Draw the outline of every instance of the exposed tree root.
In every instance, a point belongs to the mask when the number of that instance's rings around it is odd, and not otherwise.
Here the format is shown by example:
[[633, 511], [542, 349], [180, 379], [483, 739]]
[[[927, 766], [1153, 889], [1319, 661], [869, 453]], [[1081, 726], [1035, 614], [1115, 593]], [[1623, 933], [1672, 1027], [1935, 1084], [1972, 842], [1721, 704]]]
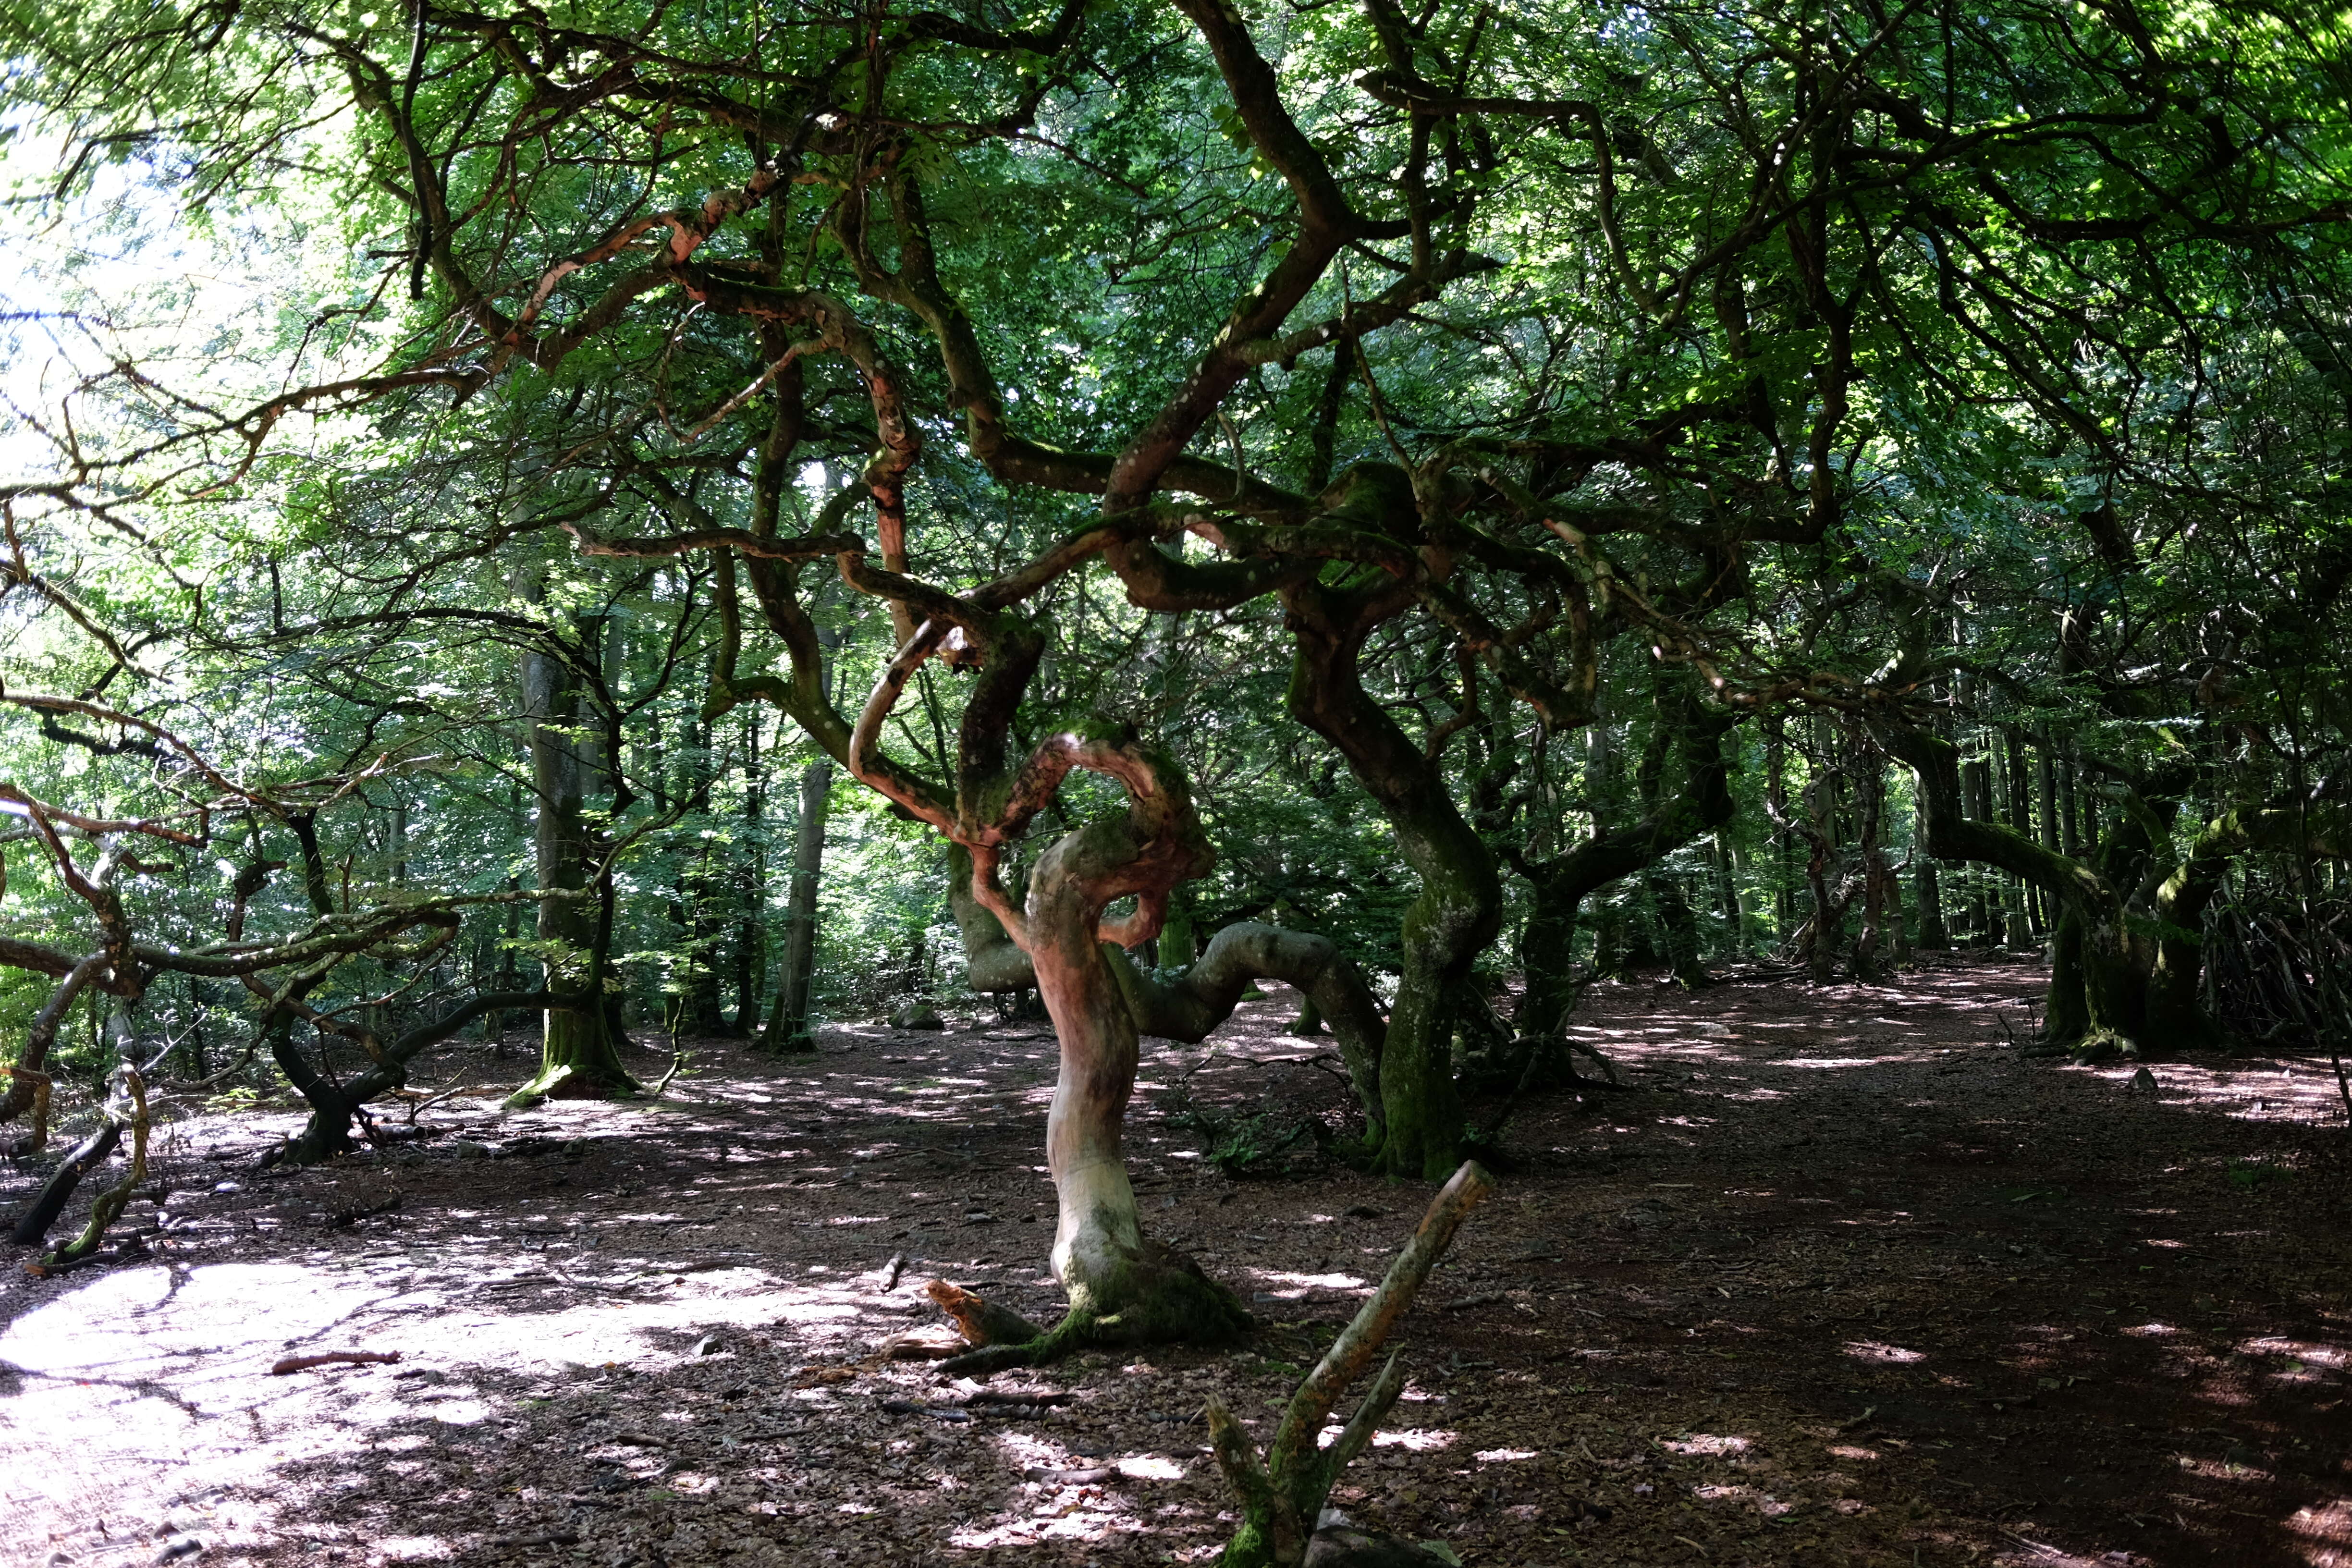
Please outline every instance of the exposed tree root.
[[1176, 1342], [1217, 1344], [1237, 1340], [1254, 1321], [1233, 1293], [1207, 1277], [1189, 1257], [1149, 1241], [1142, 1256], [1116, 1284], [1116, 1300], [1106, 1300], [1099, 1287], [1074, 1286], [1070, 1310], [1050, 1329], [1041, 1328], [1017, 1312], [943, 1280], [932, 1280], [926, 1290], [974, 1348], [940, 1363], [940, 1372], [950, 1375], [983, 1375], [1018, 1366], [1046, 1364], [1082, 1349]]

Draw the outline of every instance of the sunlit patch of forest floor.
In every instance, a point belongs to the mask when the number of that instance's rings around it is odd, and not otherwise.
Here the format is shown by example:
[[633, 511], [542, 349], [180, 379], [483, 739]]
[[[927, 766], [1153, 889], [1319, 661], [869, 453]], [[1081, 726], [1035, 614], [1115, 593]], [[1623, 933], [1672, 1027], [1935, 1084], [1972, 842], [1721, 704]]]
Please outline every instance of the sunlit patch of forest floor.
[[[433, 1136], [309, 1172], [255, 1173], [293, 1117], [269, 1109], [182, 1119], [160, 1140], [165, 1220], [151, 1263], [0, 1286], [0, 1549], [10, 1563], [492, 1563], [1099, 1564], [1208, 1561], [1227, 1504], [1197, 1415], [1212, 1389], [1260, 1426], [1383, 1268], [1429, 1196], [1322, 1164], [1306, 1142], [1241, 1180], [1205, 1161], [1194, 1111], [1262, 1148], [1308, 1112], [1339, 1121], [1349, 1099], [1280, 992], [1244, 1006], [1212, 1057], [1150, 1041], [1129, 1142], [1150, 1221], [1250, 1299], [1266, 1325], [1247, 1349], [1098, 1355], [991, 1383], [1062, 1403], [980, 1402], [924, 1363], [876, 1358], [893, 1335], [939, 1333], [920, 1285], [941, 1275], [1048, 1317], [1051, 1200], [1039, 1150], [1055, 1061], [1045, 1026], [990, 1024], [931, 1035], [840, 1026], [816, 1056], [780, 1060], [710, 1041], [663, 1101], [496, 1111], [523, 1058], [454, 1051], [418, 1079], [483, 1086], [422, 1111]], [[2237, 1057], [2157, 1066], [2158, 1093], [2131, 1091], [2131, 1071], [2025, 1060], [2010, 1042], [2040, 984], [2029, 963], [1952, 963], [1885, 984], [1600, 985], [1579, 1019], [1633, 1086], [1586, 1111], [1565, 1097], [1524, 1106], [1502, 1137], [1516, 1161], [1402, 1332], [1412, 1382], [1397, 1416], [1334, 1500], [1358, 1521], [1449, 1545], [1466, 1564], [2331, 1564], [2352, 1560], [2343, 1129], [2326, 1062]], [[399, 1352], [400, 1362], [270, 1375], [278, 1357], [337, 1350]], [[16, 1172], [0, 1198], [20, 1205], [34, 1175]]]

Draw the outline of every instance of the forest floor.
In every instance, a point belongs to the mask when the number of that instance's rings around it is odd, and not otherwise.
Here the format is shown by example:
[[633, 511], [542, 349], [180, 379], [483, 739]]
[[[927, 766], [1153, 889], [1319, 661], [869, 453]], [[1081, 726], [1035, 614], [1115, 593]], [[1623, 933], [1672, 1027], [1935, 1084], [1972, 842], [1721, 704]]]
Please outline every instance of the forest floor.
[[[1148, 1041], [1129, 1142], [1149, 1223], [1248, 1298], [1265, 1325], [1246, 1349], [1096, 1355], [992, 1382], [1062, 1403], [989, 1404], [925, 1363], [876, 1359], [892, 1335], [939, 1332], [921, 1285], [944, 1276], [1049, 1318], [1052, 1203], [1040, 1151], [1055, 1050], [1044, 1025], [827, 1030], [820, 1055], [782, 1060], [709, 1041], [664, 1100], [499, 1113], [492, 1085], [521, 1077], [521, 1056], [454, 1052], [420, 1078], [483, 1087], [421, 1112], [435, 1136], [309, 1171], [256, 1173], [257, 1159], [296, 1122], [282, 1110], [185, 1115], [157, 1140], [163, 1212], [140, 1203], [126, 1224], [160, 1226], [151, 1261], [38, 1281], [10, 1263], [0, 1284], [0, 1562], [29, 1563], [861, 1565], [1205, 1563], [1229, 1528], [1198, 1411], [1212, 1390], [1259, 1427], [1383, 1269], [1431, 1194], [1318, 1163], [1237, 1181], [1203, 1160], [1185, 1109], [1339, 1119], [1349, 1099], [1277, 991], [1220, 1032], [1213, 1055]], [[1883, 984], [1599, 985], [1578, 1017], [1633, 1087], [1584, 1110], [1565, 1096], [1524, 1107], [1502, 1137], [1514, 1161], [1400, 1333], [1412, 1382], [1386, 1430], [1333, 1500], [1359, 1522], [1448, 1546], [1465, 1564], [2147, 1565], [2352, 1564], [2346, 1134], [2326, 1061], [2232, 1058], [2157, 1066], [2158, 1092], [2133, 1092], [2130, 1071], [2025, 1060], [2009, 1041], [2041, 984], [2030, 963], [1952, 963]], [[400, 1362], [270, 1374], [282, 1355], [397, 1351]], [[0, 1205], [19, 1207], [34, 1173], [0, 1175]]]

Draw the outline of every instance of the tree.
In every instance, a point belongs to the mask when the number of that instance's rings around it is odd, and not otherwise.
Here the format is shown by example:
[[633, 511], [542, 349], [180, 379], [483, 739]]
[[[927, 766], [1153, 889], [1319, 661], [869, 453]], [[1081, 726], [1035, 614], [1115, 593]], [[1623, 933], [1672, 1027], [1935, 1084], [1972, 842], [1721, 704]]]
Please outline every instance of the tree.
[[[388, 265], [310, 291], [371, 328], [333, 356], [299, 331], [268, 345], [284, 389], [198, 399], [123, 357], [89, 390], [136, 439], [66, 456], [44, 494], [79, 529], [117, 486], [177, 525], [225, 497], [257, 494], [299, 525], [287, 540], [211, 542], [228, 597], [155, 593], [227, 662], [360, 647], [372, 688], [318, 686], [320, 725], [364, 736], [457, 706], [476, 749], [515, 713], [439, 690], [422, 645], [551, 659], [530, 703], [541, 895], [593, 891], [594, 922], [543, 921], [544, 960], [586, 1036], [550, 1026], [545, 1068], [606, 1080], [623, 848], [667, 854], [671, 805], [704, 824], [663, 961], [717, 974], [717, 793], [741, 787], [730, 759], [644, 803], [618, 768], [599, 823], [566, 778], [569, 716], [583, 710], [618, 760], [631, 722], [709, 725], [747, 702], [789, 715], [805, 745], [945, 841], [974, 984], [1036, 984], [1065, 1050], [1048, 1144], [1064, 1202], [1054, 1255], [1074, 1304], [1063, 1339], [1230, 1331], [1239, 1308], [1145, 1240], [1116, 1152], [1142, 1024], [1205, 1031], [1250, 973], [1287, 973], [1343, 1007], [1372, 1169], [1433, 1180], [1455, 1167], [1467, 1135], [1453, 1063], [1485, 958], [1510, 915], [1496, 793], [1517, 771], [1549, 801], [1549, 738], [1647, 701], [1664, 666], [1693, 673], [1660, 710], [1636, 827], [1601, 825], [1538, 927], [1607, 859], [1637, 872], [1728, 816], [1717, 742], [1736, 714], [1838, 714], [1815, 805], [1856, 814], [1868, 969], [1890, 908], [1875, 743], [1915, 763], [1930, 848], [2027, 876], [2074, 912], [2091, 995], [2128, 945], [2131, 867], [2092, 873], [1951, 797], [1929, 681], [1993, 679], [2000, 645], [1938, 643], [1955, 605], [1990, 605], [2049, 668], [2016, 684], [2035, 704], [2124, 719], [2149, 581], [2133, 534], [2212, 486], [2167, 443], [2234, 415], [2199, 393], [2206, 360], [2284, 327], [2320, 383], [2341, 373], [2343, 347], [2280, 289], [2339, 278], [2341, 104], [2324, 47], [2280, 16], [2105, 4], [2085, 16], [2026, 4], [1822, 16], [1745, 8], [1330, 10], [1250, 16], [1209, 0], [1162, 10], [1070, 0], [1050, 12], [799, 10], [721, 18], [625, 4], [329, 16], [287, 4], [8, 13], [30, 94], [70, 133], [68, 192], [103, 157], [187, 166], [187, 200], [266, 231], [331, 184], [344, 237]], [[1187, 755], [1155, 671], [1247, 624], [1251, 670], [1287, 668], [1285, 710], [1379, 814], [1402, 902], [1388, 1014], [1310, 932], [1244, 931], [1166, 983], [1105, 952], [1151, 942], [1213, 860]], [[618, 692], [580, 628], [625, 609], [658, 625]], [[1695, 918], [1669, 879], [1646, 880], [1686, 979], [1698, 977]], [[852, 626], [872, 694], [851, 712], [824, 636]], [[296, 450], [279, 427], [299, 412], [337, 416], [345, 447]], [[2309, 396], [2273, 416], [2314, 450], [2336, 412]], [[2167, 826], [2129, 814], [2113, 852], [2155, 859]], [[1812, 890], [1815, 956], [1837, 947], [1826, 857]], [[2052, 617], [2024, 535], [2080, 595]], [[708, 687], [691, 717], [663, 703], [707, 659]], [[2265, 325], [2208, 331], [2209, 298]], [[2275, 505], [2250, 527], [2267, 542], [2293, 532]], [[1181, 728], [1236, 723], [1212, 703]]]

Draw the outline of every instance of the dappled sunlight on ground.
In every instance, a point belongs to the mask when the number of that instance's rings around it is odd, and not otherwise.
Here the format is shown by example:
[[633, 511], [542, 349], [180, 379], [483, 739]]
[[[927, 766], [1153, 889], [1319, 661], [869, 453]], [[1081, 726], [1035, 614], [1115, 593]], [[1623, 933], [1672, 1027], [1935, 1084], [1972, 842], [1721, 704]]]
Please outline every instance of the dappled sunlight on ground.
[[[153, 1263], [0, 1288], [0, 1562], [144, 1564], [173, 1540], [202, 1541], [202, 1563], [593, 1563], [606, 1568], [1206, 1563], [1230, 1506], [1196, 1418], [1213, 1390], [1264, 1440], [1284, 1394], [1383, 1270], [1427, 1197], [1318, 1163], [1310, 1141], [1243, 1182], [1205, 1162], [1190, 1111], [1342, 1124], [1350, 1108], [1326, 1042], [1281, 1035], [1295, 997], [1249, 1003], [1213, 1055], [1149, 1040], [1128, 1142], [1147, 1226], [1231, 1284], [1266, 1321], [1246, 1350], [1098, 1357], [979, 1384], [879, 1355], [940, 1334], [920, 1285], [945, 1276], [1050, 1321], [1060, 1299], [1044, 1268], [1055, 1210], [1040, 1152], [1054, 1044], [1037, 1025], [919, 1035], [866, 1026], [828, 1033], [823, 1055], [768, 1059], [711, 1043], [660, 1104], [560, 1104], [503, 1116], [478, 1060], [449, 1069], [486, 1087], [425, 1112], [433, 1137], [310, 1173], [254, 1173], [253, 1158], [295, 1122], [277, 1113], [184, 1121], [163, 1141]], [[1842, 1568], [1880, 1563], [2351, 1564], [2343, 1172], [2305, 1139], [2332, 1114], [2324, 1062], [2155, 1063], [2158, 1094], [2132, 1090], [2133, 1068], [2025, 1062], [2010, 1046], [2039, 977], [2024, 964], [1928, 969], [1899, 986], [1595, 986], [1577, 1025], [1630, 1086], [1583, 1111], [1563, 1098], [1520, 1106], [1504, 1137], [1515, 1163], [1402, 1329], [1408, 1394], [1333, 1500], [1360, 1521], [1452, 1545], [1473, 1568], [1699, 1562]], [[330, 1350], [399, 1351], [401, 1362], [270, 1375], [278, 1357]]]
[[[2332, 1067], [2326, 1058], [2258, 1058], [2231, 1061], [2158, 1062], [2147, 1068], [2158, 1082], [2157, 1097], [2165, 1103], [2220, 1113], [2242, 1121], [2315, 1124], [2342, 1122], [2347, 1108]], [[2126, 1089], [2139, 1068], [2137, 1063], [2071, 1069]]]

